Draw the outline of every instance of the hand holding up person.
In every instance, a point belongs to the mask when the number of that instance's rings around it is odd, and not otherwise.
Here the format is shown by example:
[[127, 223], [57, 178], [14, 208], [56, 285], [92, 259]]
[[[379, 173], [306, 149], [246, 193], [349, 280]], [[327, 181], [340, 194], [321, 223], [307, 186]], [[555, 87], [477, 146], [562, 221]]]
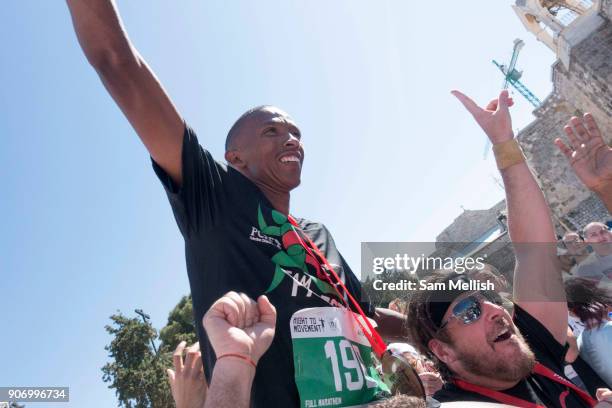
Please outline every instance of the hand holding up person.
[[606, 145], [599, 129], [591, 113], [586, 113], [582, 118], [572, 117], [564, 129], [570, 143], [568, 147], [559, 137], [555, 141], [555, 145], [563, 152], [577, 176], [589, 189], [599, 195], [610, 212], [612, 212], [612, 147]]
[[217, 357], [217, 361], [213, 373], [211, 384], [205, 406], [219, 408], [247, 408], [250, 403], [251, 388], [255, 373], [256, 365], [260, 358], [269, 348], [274, 337], [276, 322], [276, 310], [265, 295], [260, 296], [256, 302], [243, 293], [232, 292], [226, 294], [214, 303], [205, 315], [203, 319], [204, 328]]
[[232, 292], [226, 294], [214, 303], [203, 318], [204, 326], [218, 359], [227, 354], [238, 354], [249, 358], [256, 364], [261, 356], [267, 351], [274, 337], [276, 321], [276, 310], [265, 295], [260, 296], [257, 302], [242, 293]]
[[203, 408], [205, 403], [208, 386], [204, 376], [201, 355], [198, 342], [187, 348], [185, 360], [183, 361], [183, 352], [187, 343], [183, 340], [177, 347], [173, 355], [174, 370], [168, 368], [167, 372], [172, 393], [176, 408]]

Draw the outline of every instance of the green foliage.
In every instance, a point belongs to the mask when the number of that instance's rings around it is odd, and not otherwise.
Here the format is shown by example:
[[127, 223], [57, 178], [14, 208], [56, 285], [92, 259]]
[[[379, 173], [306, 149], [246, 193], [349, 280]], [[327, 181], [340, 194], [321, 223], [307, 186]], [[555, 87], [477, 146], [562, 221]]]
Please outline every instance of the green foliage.
[[186, 341], [189, 346], [197, 341], [197, 336], [194, 324], [193, 313], [193, 309], [191, 295], [187, 296], [183, 296], [179, 302], [169, 314], [167, 325], [160, 330], [160, 339], [162, 343], [160, 348], [160, 352], [168, 353], [172, 353], [176, 347], [181, 341]]
[[106, 331], [115, 337], [105, 349], [113, 361], [105, 365], [102, 369], [104, 382], [110, 383], [109, 388], [115, 389], [120, 407], [133, 408], [169, 408], [174, 406], [166, 376], [165, 369], [170, 366], [170, 361], [161, 355], [157, 356], [152, 349], [151, 342], [157, 338], [157, 333], [150, 323], [146, 323], [137, 318], [129, 318], [120, 313], [111, 316], [112, 324], [105, 327]]
[[[197, 340], [193, 318], [191, 296], [184, 296], [169, 314], [167, 325], [160, 332], [159, 339], [157, 332], [149, 322], [144, 322], [139, 318], [129, 318], [119, 312], [109, 317], [113, 324], [105, 326], [106, 331], [113, 336], [113, 340], [105, 348], [109, 353], [111, 361], [102, 368], [104, 382], [110, 383], [109, 388], [114, 389], [118, 399], [118, 407], [133, 408], [172, 408], [174, 404], [167, 379], [166, 368], [172, 368], [172, 353], [180, 341], [185, 340], [190, 345]], [[151, 344], [157, 340], [162, 341], [157, 356]]]

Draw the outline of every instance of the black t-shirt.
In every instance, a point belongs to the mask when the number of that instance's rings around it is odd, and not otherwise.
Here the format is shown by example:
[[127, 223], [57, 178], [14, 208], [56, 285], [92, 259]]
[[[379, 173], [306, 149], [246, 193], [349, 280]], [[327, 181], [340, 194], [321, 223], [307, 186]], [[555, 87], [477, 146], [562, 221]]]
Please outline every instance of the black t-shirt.
[[[243, 292], [254, 299], [265, 293], [278, 311], [276, 335], [270, 348], [259, 361], [253, 388], [252, 405], [259, 407], [281, 406], [290, 407], [299, 405], [299, 398], [294, 379], [293, 356], [289, 325], [290, 315], [303, 308], [329, 306], [319, 295], [326, 299], [334, 299], [329, 285], [324, 282], [325, 273], [317, 268], [318, 262], [295, 246], [295, 233], [290, 230], [286, 216], [274, 210], [270, 203], [254, 183], [234, 169], [216, 162], [209, 153], [199, 145], [195, 133], [187, 126], [183, 138], [182, 163], [182, 187], [177, 189], [166, 172], [153, 161], [154, 169], [165, 188], [176, 220], [185, 241], [186, 262], [193, 303], [194, 314], [206, 375], [210, 379], [216, 358], [201, 323], [204, 315], [213, 302], [229, 291]], [[297, 223], [324, 255], [358, 302], [362, 293], [360, 283], [338, 251], [331, 235], [323, 225], [298, 218]], [[369, 304], [362, 303], [365, 313], [371, 313]]]
[[[567, 346], [561, 345], [541, 323], [517, 305], [515, 307], [514, 322], [535, 354], [536, 360], [557, 374], [565, 378], [563, 367]], [[534, 403], [549, 407], [561, 408], [570, 407], [589, 407], [589, 405], [580, 398], [577, 393], [564, 385], [537, 374], [532, 374], [512, 388], [503, 391], [503, 393]], [[434, 395], [435, 399], [441, 402], [464, 401], [496, 402], [496, 401], [476, 393], [464, 390], [451, 383], [446, 383], [443, 388]], [[590, 378], [595, 382], [603, 381], [598, 378]], [[564, 399], [565, 403], [560, 402]]]

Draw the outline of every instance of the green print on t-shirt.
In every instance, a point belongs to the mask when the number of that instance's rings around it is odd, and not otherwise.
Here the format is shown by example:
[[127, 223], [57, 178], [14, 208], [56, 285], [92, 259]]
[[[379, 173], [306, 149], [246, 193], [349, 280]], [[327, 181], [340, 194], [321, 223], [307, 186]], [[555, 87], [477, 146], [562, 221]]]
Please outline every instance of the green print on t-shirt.
[[[276, 225], [268, 225], [264, 217], [261, 208], [261, 204], [258, 207], [258, 219], [259, 229], [265, 234], [272, 236], [280, 237], [282, 244], [284, 250], [278, 251], [271, 259], [275, 265], [275, 272], [271, 283], [265, 293], [269, 293], [275, 289], [283, 280], [288, 274], [281, 268], [297, 268], [310, 277], [320, 291], [324, 294], [335, 294], [336, 291], [333, 286], [319, 278], [325, 276], [321, 268], [320, 262], [313, 256], [307, 252], [304, 246], [303, 239], [298, 235], [293, 226], [289, 221], [287, 216], [275, 210], [271, 211], [272, 219]], [[318, 277], [312, 274], [308, 270], [308, 265], [311, 265], [315, 270]]]

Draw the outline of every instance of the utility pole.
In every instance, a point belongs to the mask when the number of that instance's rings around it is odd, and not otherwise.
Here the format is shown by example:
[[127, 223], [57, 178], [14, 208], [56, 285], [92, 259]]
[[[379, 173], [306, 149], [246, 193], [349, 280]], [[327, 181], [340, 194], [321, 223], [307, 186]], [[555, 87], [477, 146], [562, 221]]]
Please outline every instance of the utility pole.
[[[135, 313], [141, 316], [145, 324], [148, 324], [150, 319], [150, 316], [147, 314], [141, 309], [135, 309]], [[154, 343], [153, 339], [151, 339], [151, 344], [155, 353], [156, 357], [158, 355], [158, 351]]]

